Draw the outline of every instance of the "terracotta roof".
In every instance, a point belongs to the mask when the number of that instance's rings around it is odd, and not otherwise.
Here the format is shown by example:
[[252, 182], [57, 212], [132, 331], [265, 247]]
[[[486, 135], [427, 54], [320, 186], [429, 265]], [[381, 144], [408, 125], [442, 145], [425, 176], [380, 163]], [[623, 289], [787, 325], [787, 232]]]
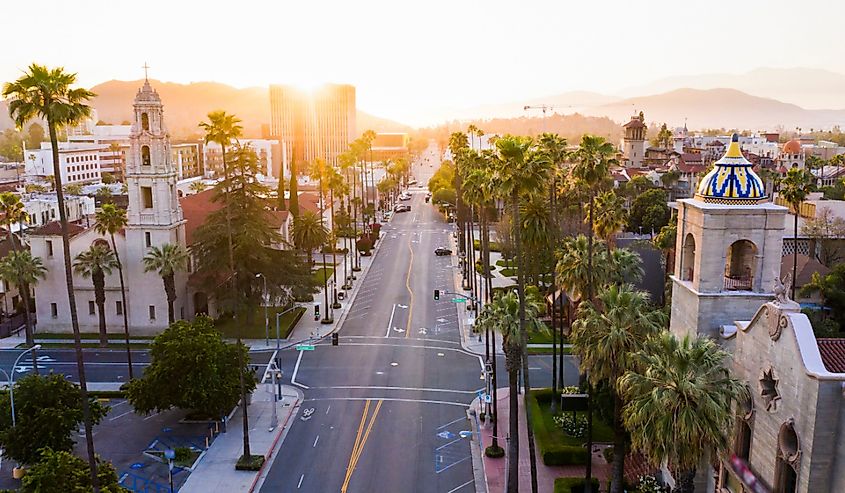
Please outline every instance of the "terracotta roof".
[[306, 210], [314, 213], [319, 214], [320, 210], [319, 203], [319, 196], [315, 193], [306, 192], [304, 193], [298, 193], [298, 203], [301, 210]]
[[[830, 272], [830, 268], [822, 264], [818, 260], [798, 253], [797, 264], [797, 281], [794, 286], [798, 287], [803, 286], [811, 281], [813, 272], [818, 272], [822, 276], [826, 275]], [[792, 273], [794, 259], [794, 255], [782, 256], [781, 269], [781, 279]]]
[[185, 229], [186, 239], [186, 245], [193, 245], [193, 235], [197, 228], [204, 223], [208, 215], [213, 212], [222, 208], [222, 204], [212, 200], [214, 193], [214, 189], [209, 189], [196, 194], [186, 196], [179, 199], [183, 212], [183, 216], [187, 221]]
[[819, 338], [817, 342], [820, 354], [824, 365], [827, 370], [834, 373], [845, 373], [845, 339], [827, 338]]
[[289, 215], [289, 211], [276, 211], [268, 211], [268, 221], [269, 225], [275, 229], [279, 229], [284, 225], [287, 220]]
[[[60, 221], [54, 221], [36, 228], [29, 229], [26, 233], [32, 236], [61, 236], [62, 232]], [[68, 223], [68, 229], [69, 237], [73, 237], [85, 231], [87, 228], [76, 222]]]
[[623, 128], [644, 128], [646, 125], [637, 117], [633, 117], [628, 123], [623, 126]]
[[[12, 249], [12, 243], [8, 241], [8, 232], [7, 232], [1, 230], [3, 235], [0, 239], [0, 258], [5, 257]], [[14, 241], [19, 248], [21, 244], [17, 236], [17, 235], [13, 235]], [[29, 249], [28, 245], [24, 244], [23, 248], [27, 250]]]

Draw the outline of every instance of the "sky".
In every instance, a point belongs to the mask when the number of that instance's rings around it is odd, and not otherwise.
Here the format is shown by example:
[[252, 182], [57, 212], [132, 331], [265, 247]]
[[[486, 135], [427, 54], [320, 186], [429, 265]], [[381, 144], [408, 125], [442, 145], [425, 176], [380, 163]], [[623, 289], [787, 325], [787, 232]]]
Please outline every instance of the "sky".
[[309, 86], [325, 82], [350, 83], [356, 86], [359, 109], [414, 125], [431, 124], [453, 109], [524, 100], [572, 90], [586, 90], [610, 94], [666, 76], [708, 73], [740, 73], [759, 67], [812, 67], [845, 73], [845, 57], [840, 56], [845, 36], [840, 24], [845, 15], [845, 2], [838, 0], [713, 0], [692, 2], [680, 0], [428, 0], [412, 2], [405, 0], [240, 0], [236, 1], [152, 0], [41, 0], [36, 8], [29, 2], [6, 2], [0, 14], [0, 81], [14, 80], [29, 63], [36, 62], [78, 73], [80, 85], [91, 86], [111, 79], [135, 80], [143, 76], [142, 64], [149, 63], [151, 78], [175, 82], [217, 81], [239, 87], [286, 83]]

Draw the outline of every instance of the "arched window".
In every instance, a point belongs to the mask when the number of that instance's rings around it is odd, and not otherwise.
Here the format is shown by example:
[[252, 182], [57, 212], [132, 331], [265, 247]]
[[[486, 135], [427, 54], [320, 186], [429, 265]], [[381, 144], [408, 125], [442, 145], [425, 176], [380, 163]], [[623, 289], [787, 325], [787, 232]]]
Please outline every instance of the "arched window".
[[696, 249], [694, 237], [692, 233], [688, 233], [685, 238], [682, 253], [682, 257], [681, 266], [683, 270], [680, 274], [683, 281], [692, 281], [694, 276], [695, 256], [695, 249]]
[[775, 473], [775, 493], [793, 493], [797, 491], [797, 480], [798, 478], [797, 469], [801, 452], [800, 447], [800, 441], [794, 428], [794, 421], [791, 419], [781, 426], [778, 436], [778, 445]]
[[149, 131], [150, 127], [149, 126], [149, 118], [148, 114], [145, 112], [141, 114], [141, 124], [142, 130], [147, 131]]
[[149, 146], [145, 145], [141, 147], [141, 153], [142, 165], [147, 166], [151, 165], [150, 152]]
[[755, 244], [748, 240], [740, 240], [733, 243], [728, 250], [725, 271], [725, 282], [724, 286], [726, 290], [752, 290], [755, 271], [757, 248]]

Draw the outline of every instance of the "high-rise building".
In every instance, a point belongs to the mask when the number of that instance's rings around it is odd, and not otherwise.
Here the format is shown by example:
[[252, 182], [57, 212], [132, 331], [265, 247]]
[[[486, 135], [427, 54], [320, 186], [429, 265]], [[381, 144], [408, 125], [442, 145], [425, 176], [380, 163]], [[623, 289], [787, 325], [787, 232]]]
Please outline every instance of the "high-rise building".
[[270, 86], [271, 126], [270, 131], [272, 138], [277, 139], [284, 143], [284, 164], [294, 159], [298, 162], [310, 162], [319, 157], [330, 163], [335, 163], [338, 155], [347, 150], [349, 144], [356, 134], [356, 107], [354, 86], [348, 85], [328, 84], [310, 92], [287, 85], [274, 85]]

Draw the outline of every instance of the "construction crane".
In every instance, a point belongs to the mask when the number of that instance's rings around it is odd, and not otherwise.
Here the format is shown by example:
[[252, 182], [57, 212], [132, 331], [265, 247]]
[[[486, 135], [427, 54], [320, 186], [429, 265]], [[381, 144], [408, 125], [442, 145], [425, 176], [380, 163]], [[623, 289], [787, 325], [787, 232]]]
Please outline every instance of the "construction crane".
[[[552, 105], [543, 104], [539, 105], [524, 105], [524, 111], [534, 110], [538, 109], [542, 111], [542, 117], [543, 131], [545, 134], [545, 119], [547, 111], [551, 111], [559, 108], [563, 108], [564, 106], [558, 106]], [[564, 107], [571, 108], [572, 105], [568, 105]]]

